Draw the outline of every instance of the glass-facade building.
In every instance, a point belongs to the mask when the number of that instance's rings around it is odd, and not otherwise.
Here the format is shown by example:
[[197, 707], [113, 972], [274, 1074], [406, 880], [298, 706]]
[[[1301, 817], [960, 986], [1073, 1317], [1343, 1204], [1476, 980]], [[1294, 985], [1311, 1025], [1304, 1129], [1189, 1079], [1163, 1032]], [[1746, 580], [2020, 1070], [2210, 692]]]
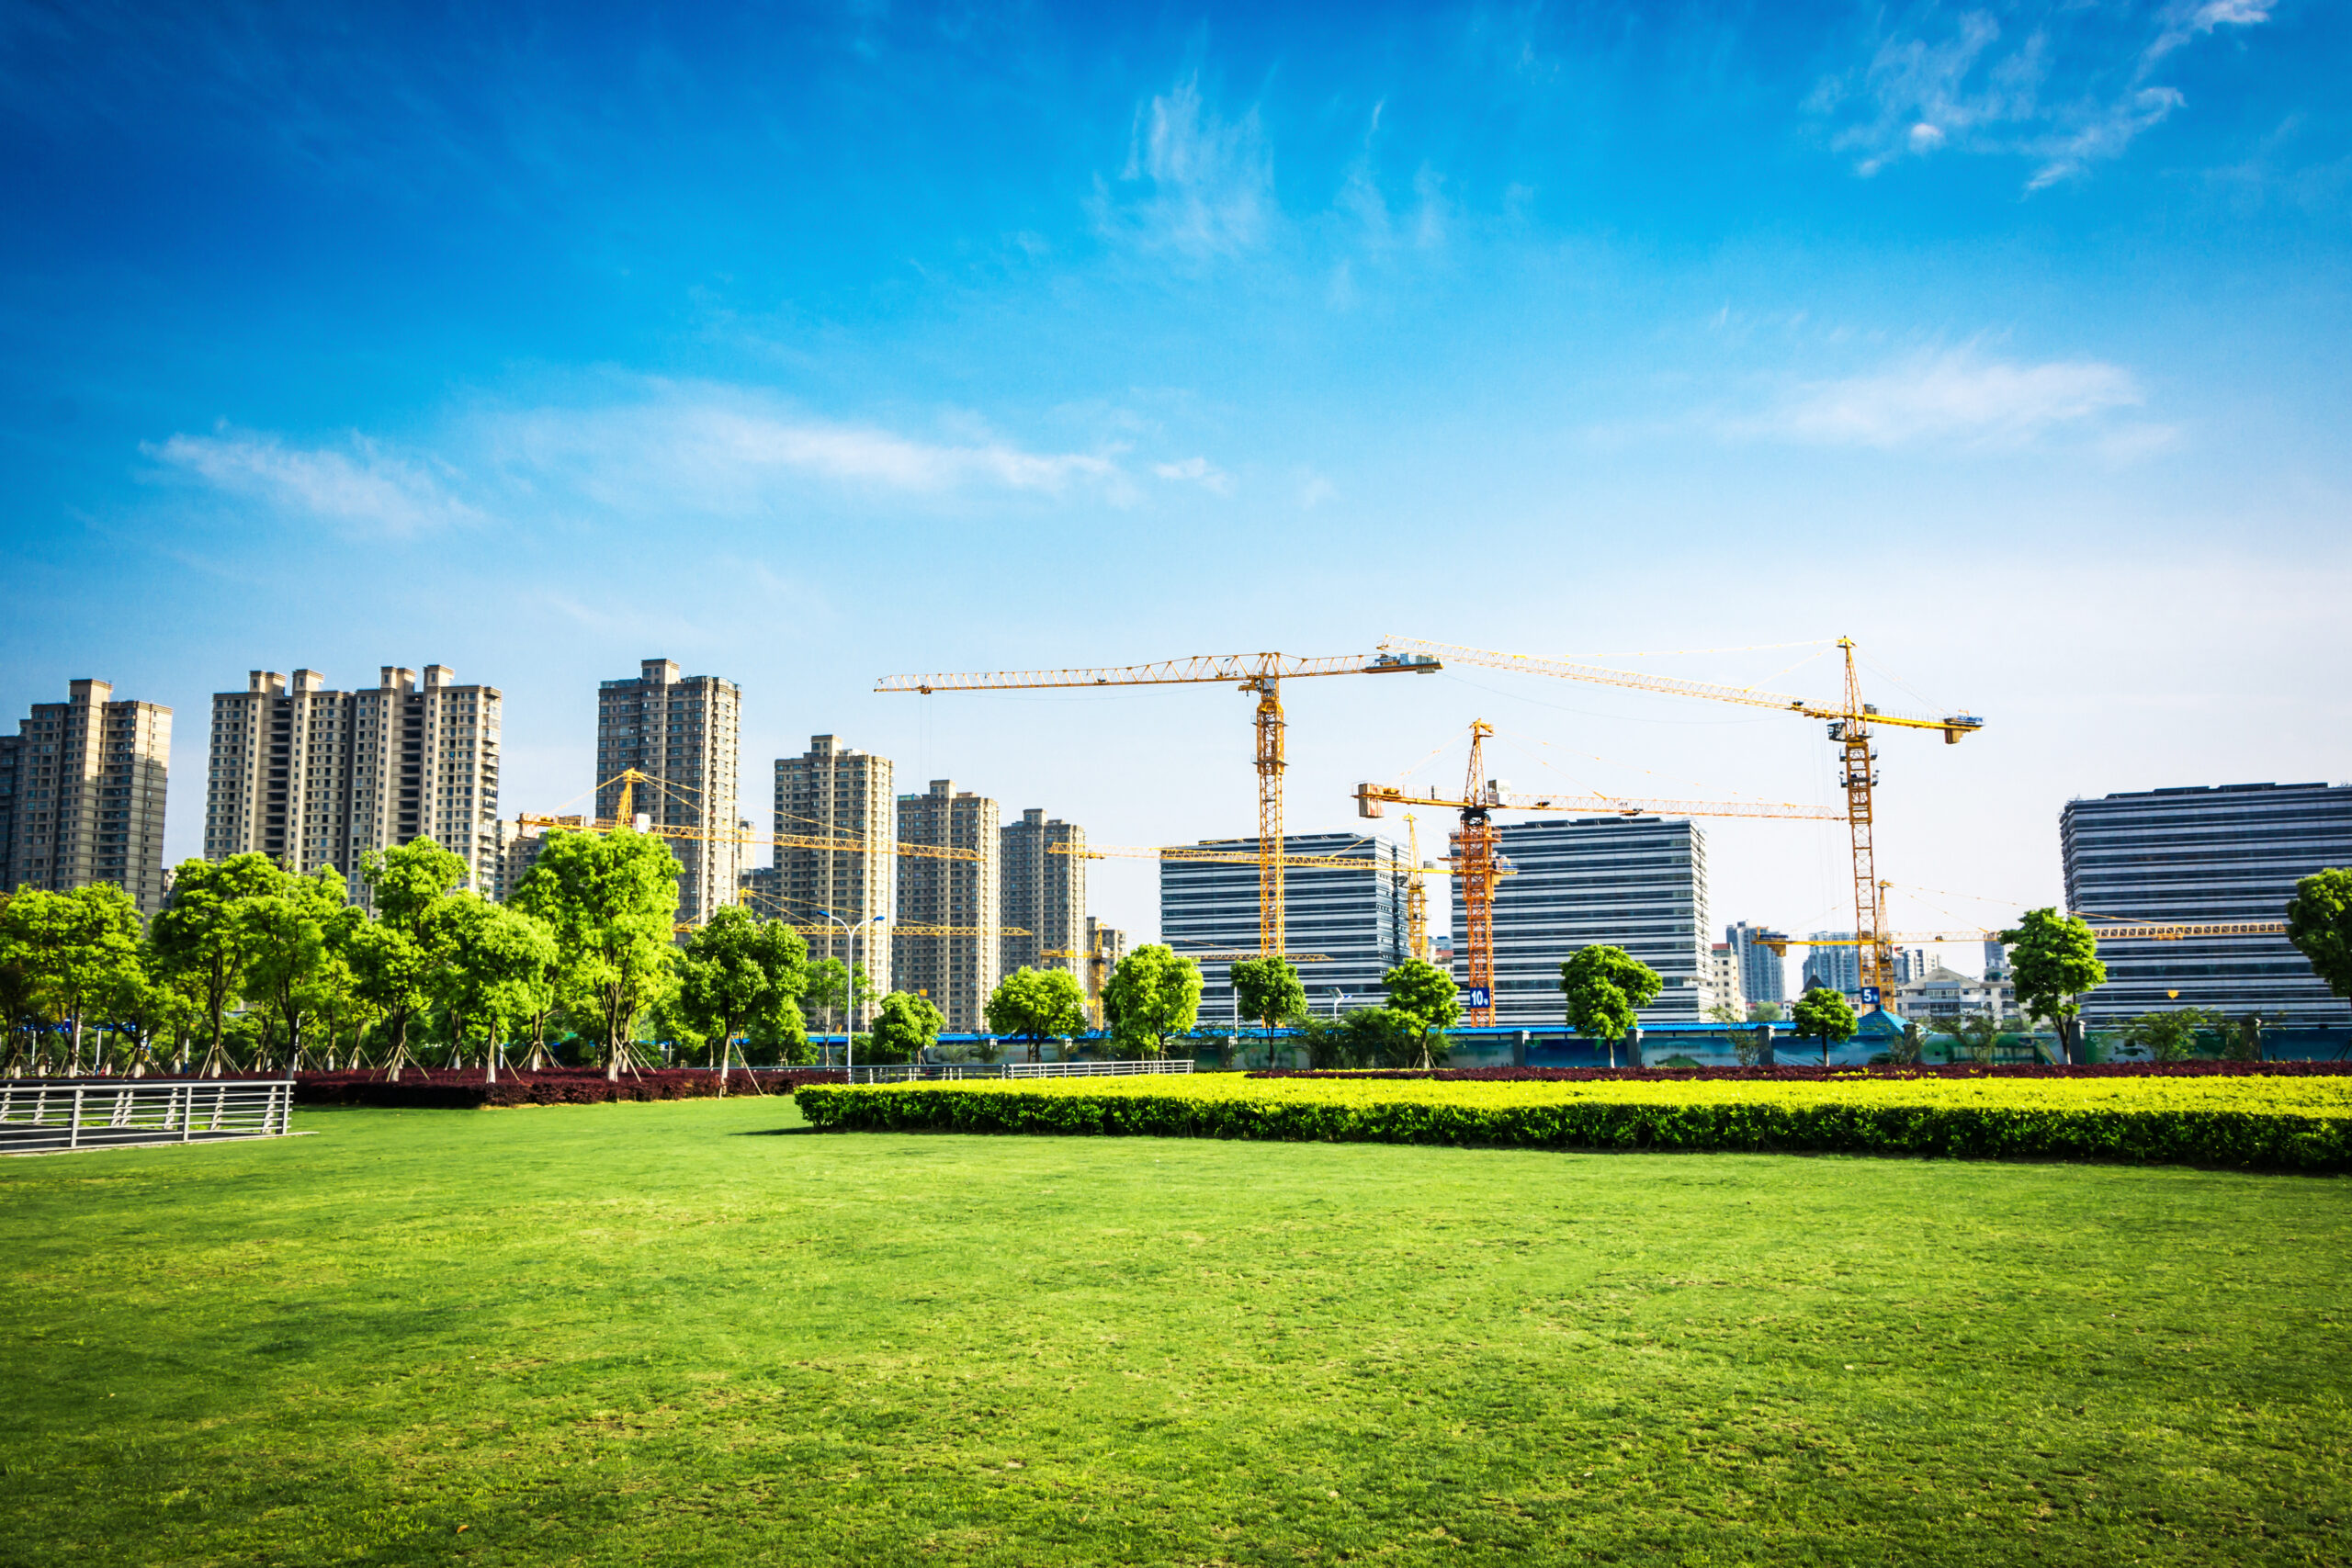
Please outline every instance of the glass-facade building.
[[[1704, 833], [1690, 820], [1610, 817], [1498, 825], [1498, 852], [1515, 872], [1498, 880], [1494, 908], [1495, 1022], [1499, 1025], [1558, 1027], [1564, 1021], [1566, 1002], [1560, 987], [1561, 965], [1586, 945], [1609, 944], [1623, 948], [1659, 975], [1664, 984], [1657, 998], [1639, 1014], [1645, 1025], [1700, 1021], [1706, 1005], [1711, 923]], [[1453, 921], [1456, 932], [1465, 929], [1461, 890], [1455, 878]], [[1453, 973], [1459, 983], [1466, 976], [1466, 954], [1457, 950]]]
[[[1317, 1015], [1383, 1004], [1385, 974], [1408, 956], [1406, 907], [1408, 861], [1401, 846], [1388, 840], [1345, 833], [1286, 835], [1285, 853], [1363, 859], [1367, 870], [1293, 865], [1283, 871], [1286, 946], [1291, 953], [1321, 954], [1325, 961], [1296, 963], [1311, 1010]], [[1256, 953], [1260, 942], [1259, 873], [1254, 863], [1162, 860], [1160, 863], [1160, 941], [1177, 953]], [[1235, 1019], [1228, 959], [1203, 960], [1204, 995], [1198, 1017], [1202, 1028], [1227, 1028]], [[1258, 839], [1202, 841], [1197, 848], [1255, 856]]]
[[[2165, 789], [2069, 802], [2061, 814], [2065, 894], [2072, 911], [2102, 920], [2206, 922], [2280, 920], [2301, 878], [2325, 867], [2352, 865], [2352, 785], [2262, 784]], [[2307, 959], [2283, 936], [2102, 940], [2099, 950], [2109, 980], [2085, 998], [2085, 1020], [2094, 1026], [2116, 1026], [2142, 1013], [2191, 1007], [2216, 1010], [2233, 1018], [2255, 1012], [2272, 1024], [2343, 1024], [2347, 1005], [2314, 975]]]

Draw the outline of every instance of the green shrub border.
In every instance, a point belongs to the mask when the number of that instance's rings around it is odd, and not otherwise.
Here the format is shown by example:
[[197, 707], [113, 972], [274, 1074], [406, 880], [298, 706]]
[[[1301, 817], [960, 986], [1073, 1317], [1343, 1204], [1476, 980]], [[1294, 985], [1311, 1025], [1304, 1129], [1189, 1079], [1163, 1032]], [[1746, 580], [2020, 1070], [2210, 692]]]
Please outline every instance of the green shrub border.
[[2352, 1172], [2352, 1120], [2261, 1112], [1966, 1108], [1839, 1103], [1810, 1105], [1568, 1102], [1517, 1107], [1207, 1100], [1170, 1095], [1087, 1096], [974, 1089], [877, 1089], [814, 1085], [799, 1089], [797, 1100], [806, 1119], [819, 1130], [1235, 1138], [1615, 1151], [1843, 1153], [1897, 1156], [2180, 1164], [2312, 1174]]

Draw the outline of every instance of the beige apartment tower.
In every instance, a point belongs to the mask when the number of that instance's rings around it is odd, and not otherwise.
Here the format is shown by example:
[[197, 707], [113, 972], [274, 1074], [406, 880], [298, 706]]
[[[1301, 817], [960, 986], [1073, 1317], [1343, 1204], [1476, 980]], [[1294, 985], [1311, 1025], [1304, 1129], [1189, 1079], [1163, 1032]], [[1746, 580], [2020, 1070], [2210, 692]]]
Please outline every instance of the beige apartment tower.
[[1047, 820], [1042, 808], [1028, 808], [1018, 822], [1001, 827], [1001, 919], [1006, 930], [1000, 945], [1001, 974], [1023, 968], [1060, 968], [1083, 977], [1087, 927], [1085, 836], [1081, 828], [1057, 819]]
[[246, 691], [214, 694], [204, 854], [210, 861], [243, 852], [264, 852], [300, 875], [331, 865], [346, 878], [355, 900], [368, 901], [358, 874], [363, 855], [426, 837], [466, 860], [469, 887], [492, 893], [500, 883], [503, 858], [497, 822], [503, 698], [496, 687], [458, 684], [449, 667], [429, 664], [421, 674], [403, 667], [382, 666], [375, 690], [331, 691], [314, 671], [251, 671]]
[[22, 886], [64, 892], [95, 883], [116, 883], [129, 894], [143, 915], [157, 914], [164, 902], [163, 838], [173, 709], [150, 703], [111, 700], [112, 684], [100, 679], [70, 681], [67, 702], [35, 705], [15, 736], [0, 736], [0, 893]]
[[833, 735], [818, 735], [805, 755], [775, 761], [774, 829], [776, 836], [796, 835], [844, 843], [843, 849], [776, 847], [774, 883], [775, 914], [806, 931], [810, 960], [852, 959], [851, 945], [826, 911], [856, 931], [854, 958], [879, 992], [890, 984], [897, 886], [893, 763], [887, 758], [841, 747]]
[[948, 928], [941, 934], [917, 934], [903, 929], [895, 939], [892, 988], [927, 996], [946, 1018], [950, 1032], [978, 1032], [985, 1028], [985, 1006], [1000, 976], [1001, 906], [1000, 809], [996, 801], [955, 789], [951, 780], [933, 780], [926, 794], [899, 796], [896, 805], [899, 840], [909, 843], [973, 851], [977, 859], [908, 856], [899, 868], [897, 915], [900, 926]]
[[637, 679], [603, 682], [599, 690], [595, 816], [610, 819], [619, 807], [619, 775], [632, 767], [654, 781], [634, 787], [630, 815], [648, 818], [648, 826], [730, 836], [718, 839], [672, 837], [669, 845], [683, 866], [678, 919], [699, 925], [719, 906], [734, 901], [743, 847], [739, 841], [739, 733], [741, 694], [738, 684], [716, 676], [683, 677], [672, 660], [646, 660]]

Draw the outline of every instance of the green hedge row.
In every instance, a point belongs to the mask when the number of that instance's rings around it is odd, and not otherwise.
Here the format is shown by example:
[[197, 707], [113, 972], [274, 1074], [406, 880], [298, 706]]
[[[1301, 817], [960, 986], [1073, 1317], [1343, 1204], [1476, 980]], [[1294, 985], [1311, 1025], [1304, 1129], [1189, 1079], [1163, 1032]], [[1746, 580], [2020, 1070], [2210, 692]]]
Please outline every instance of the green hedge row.
[[2068, 1111], [1884, 1105], [1638, 1104], [1586, 1101], [1500, 1108], [1400, 1103], [1357, 1105], [1216, 1100], [1149, 1095], [1090, 1096], [978, 1089], [930, 1090], [809, 1086], [796, 1096], [803, 1114], [819, 1129], [1377, 1142], [1555, 1149], [1837, 1153], [1964, 1158], [2037, 1158], [2132, 1163], [2168, 1163], [2320, 1174], [2352, 1171], [2352, 1120], [2249, 1112]]

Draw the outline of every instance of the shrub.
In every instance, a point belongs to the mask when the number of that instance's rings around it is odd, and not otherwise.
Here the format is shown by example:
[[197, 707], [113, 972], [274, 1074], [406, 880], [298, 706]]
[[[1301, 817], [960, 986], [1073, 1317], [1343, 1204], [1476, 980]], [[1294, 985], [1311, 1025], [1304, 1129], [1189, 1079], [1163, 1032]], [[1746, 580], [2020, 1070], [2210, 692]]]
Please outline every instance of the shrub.
[[[395, 1084], [374, 1073], [347, 1072], [297, 1075], [294, 1101], [299, 1105], [421, 1109], [449, 1109], [665, 1100], [717, 1097], [718, 1077], [713, 1073], [678, 1069], [653, 1069], [610, 1082], [601, 1071], [517, 1073], [503, 1075], [495, 1083], [485, 1083], [480, 1069], [423, 1071], [411, 1068]], [[760, 1070], [756, 1075], [759, 1087], [770, 1093], [790, 1094], [810, 1083], [842, 1083], [846, 1075], [838, 1069]], [[749, 1076], [740, 1069], [729, 1075], [729, 1093], [750, 1093]]]
[[2352, 1078], [2343, 1074], [2237, 1074], [2098, 1076], [1941, 1074], [1695, 1079], [1690, 1075], [1648, 1074], [1645, 1079], [1484, 1080], [1451, 1074], [1248, 1077], [808, 1088], [797, 1097], [805, 1115], [818, 1128], [1364, 1141], [1554, 1148], [1823, 1152], [1962, 1157], [2032, 1157], [2209, 1165], [2321, 1173], [2352, 1170]]

